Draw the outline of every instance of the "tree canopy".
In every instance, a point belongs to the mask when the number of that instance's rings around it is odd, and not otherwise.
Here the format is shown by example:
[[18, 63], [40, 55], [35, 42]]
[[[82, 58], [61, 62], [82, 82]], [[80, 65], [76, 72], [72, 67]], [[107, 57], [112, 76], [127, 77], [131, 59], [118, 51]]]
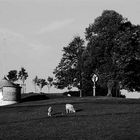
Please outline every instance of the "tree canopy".
[[13, 70], [9, 71], [7, 76], [8, 80], [11, 80], [9, 81], [14, 82], [18, 80], [18, 74], [17, 70]]
[[74, 86], [82, 90], [88, 91], [88, 89], [92, 90], [93, 83], [91, 79], [94, 73], [98, 75], [99, 79], [97, 85], [104, 88], [108, 88], [108, 94], [112, 94], [112, 89], [114, 88], [118, 89], [121, 84], [121, 87], [129, 90], [140, 90], [140, 74], [139, 70], [140, 66], [140, 25], [134, 25], [120, 14], [113, 10], [104, 10], [101, 15], [95, 19], [93, 23], [88, 26], [85, 30], [85, 37], [86, 41], [85, 41], [79, 37], [75, 37], [69, 45], [63, 48], [63, 55], [61, 60], [59, 64], [56, 68], [54, 72], [56, 79], [57, 87], [64, 89], [65, 87], [70, 88]]
[[39, 78], [37, 81], [37, 85], [38, 85], [40, 89], [40, 94], [42, 92], [42, 88], [46, 85], [47, 85], [47, 83], [45, 79]]
[[76, 36], [69, 44], [68, 46], [64, 47], [63, 48], [63, 54], [62, 58], [60, 62], [54, 71], [54, 72], [56, 79], [57, 82], [55, 84], [57, 87], [62, 89], [66, 87], [69, 89], [72, 87], [77, 87], [78, 89], [82, 89], [81, 75], [82, 75], [83, 68], [82, 55], [84, 51], [85, 47], [84, 44], [84, 40], [82, 39], [78, 36]]

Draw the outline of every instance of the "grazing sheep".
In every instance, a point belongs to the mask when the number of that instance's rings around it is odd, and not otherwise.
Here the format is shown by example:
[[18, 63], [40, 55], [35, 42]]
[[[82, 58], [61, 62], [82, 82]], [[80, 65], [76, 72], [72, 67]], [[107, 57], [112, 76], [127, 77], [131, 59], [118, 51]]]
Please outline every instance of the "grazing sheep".
[[52, 116], [51, 112], [52, 114], [52, 109], [51, 105], [48, 109], [48, 116], [51, 117]]
[[72, 104], [67, 104], [65, 105], [66, 109], [66, 113], [75, 113], [76, 112]]

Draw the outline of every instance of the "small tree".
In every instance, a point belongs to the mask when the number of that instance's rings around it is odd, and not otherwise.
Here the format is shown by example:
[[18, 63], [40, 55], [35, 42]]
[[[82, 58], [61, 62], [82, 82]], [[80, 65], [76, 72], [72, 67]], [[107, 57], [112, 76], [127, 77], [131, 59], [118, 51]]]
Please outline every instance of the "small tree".
[[46, 85], [47, 85], [47, 83], [45, 79], [38, 79], [37, 81], [37, 85], [38, 85], [40, 89], [40, 94], [42, 92], [42, 88]]
[[22, 81], [22, 86], [21, 84], [22, 87], [23, 92], [22, 90], [23, 94], [24, 93], [26, 88], [25, 80], [27, 79], [28, 75], [28, 74], [25, 69], [26, 68], [21, 67], [21, 69], [18, 74], [18, 78]]
[[33, 83], [35, 88], [35, 93], [37, 93], [37, 88], [36, 88], [38, 81], [38, 77], [37, 76], [33, 79]]
[[8, 80], [11, 80], [9, 81], [14, 82], [18, 80], [17, 70], [12, 70], [10, 71], [9, 71], [7, 76]]
[[50, 92], [50, 88], [52, 87], [53, 83], [53, 78], [49, 76], [47, 79], [47, 82], [48, 92]]

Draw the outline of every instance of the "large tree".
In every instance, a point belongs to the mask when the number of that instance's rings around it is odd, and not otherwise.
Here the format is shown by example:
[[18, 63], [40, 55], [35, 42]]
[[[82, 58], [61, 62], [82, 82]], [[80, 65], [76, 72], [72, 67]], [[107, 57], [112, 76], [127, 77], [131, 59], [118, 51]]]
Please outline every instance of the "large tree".
[[114, 88], [119, 89], [120, 83], [123, 89], [124, 88], [132, 91], [135, 90], [140, 90], [140, 71], [139, 73], [140, 65], [140, 26], [131, 24], [132, 23], [118, 13], [112, 10], [106, 10], [104, 11], [103, 11], [102, 15], [95, 19], [95, 21], [92, 25], [91, 23], [87, 29], [86, 27], [86, 38], [88, 42], [87, 49], [89, 56], [86, 61], [91, 59], [91, 67], [89, 67], [93, 69], [93, 72], [97, 72], [99, 76], [99, 80], [98, 84], [103, 85], [105, 85], [108, 89], [108, 95], [112, 95], [112, 89]]
[[115, 39], [116, 39], [115, 52], [114, 58], [116, 59], [116, 65], [119, 67], [120, 71], [120, 77], [119, 77], [121, 81], [122, 87], [132, 91], [135, 90], [140, 91], [140, 71], [139, 73], [140, 65], [140, 26], [136, 25], [133, 25], [129, 22], [126, 23], [122, 24], [119, 34], [117, 35]]
[[57, 87], [62, 89], [66, 87], [69, 89], [73, 87], [77, 87], [80, 91], [80, 96], [82, 96], [82, 81], [83, 65], [82, 55], [85, 49], [84, 42], [85, 41], [78, 36], [76, 36], [69, 44], [69, 45], [63, 48], [63, 54], [62, 58], [60, 62], [54, 71], [55, 76], [56, 80], [55, 84]]
[[114, 61], [114, 48], [116, 41], [115, 43], [115, 38], [118, 33], [120, 29], [120, 26], [127, 21], [125, 18], [124, 18], [118, 13], [112, 10], [106, 10], [104, 11], [103, 11], [102, 15], [96, 18], [93, 24], [90, 24], [88, 28], [86, 28], [86, 39], [88, 42], [87, 49], [90, 55], [90, 57], [92, 57], [91, 65], [95, 65], [91, 67], [94, 68], [92, 72], [98, 74], [99, 78], [99, 82], [97, 82], [101, 85], [105, 85], [107, 88], [108, 86], [108, 94], [112, 94], [111, 93], [112, 88], [118, 79], [117, 80], [118, 69], [116, 66], [116, 61]]

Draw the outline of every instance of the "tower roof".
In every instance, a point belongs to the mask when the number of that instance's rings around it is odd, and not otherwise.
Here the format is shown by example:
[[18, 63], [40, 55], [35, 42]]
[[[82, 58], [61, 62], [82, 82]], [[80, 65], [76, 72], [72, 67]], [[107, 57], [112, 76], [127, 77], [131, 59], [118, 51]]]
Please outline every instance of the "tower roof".
[[0, 81], [0, 88], [7, 87], [16, 87], [19, 86], [15, 84], [8, 80], [4, 78]]

